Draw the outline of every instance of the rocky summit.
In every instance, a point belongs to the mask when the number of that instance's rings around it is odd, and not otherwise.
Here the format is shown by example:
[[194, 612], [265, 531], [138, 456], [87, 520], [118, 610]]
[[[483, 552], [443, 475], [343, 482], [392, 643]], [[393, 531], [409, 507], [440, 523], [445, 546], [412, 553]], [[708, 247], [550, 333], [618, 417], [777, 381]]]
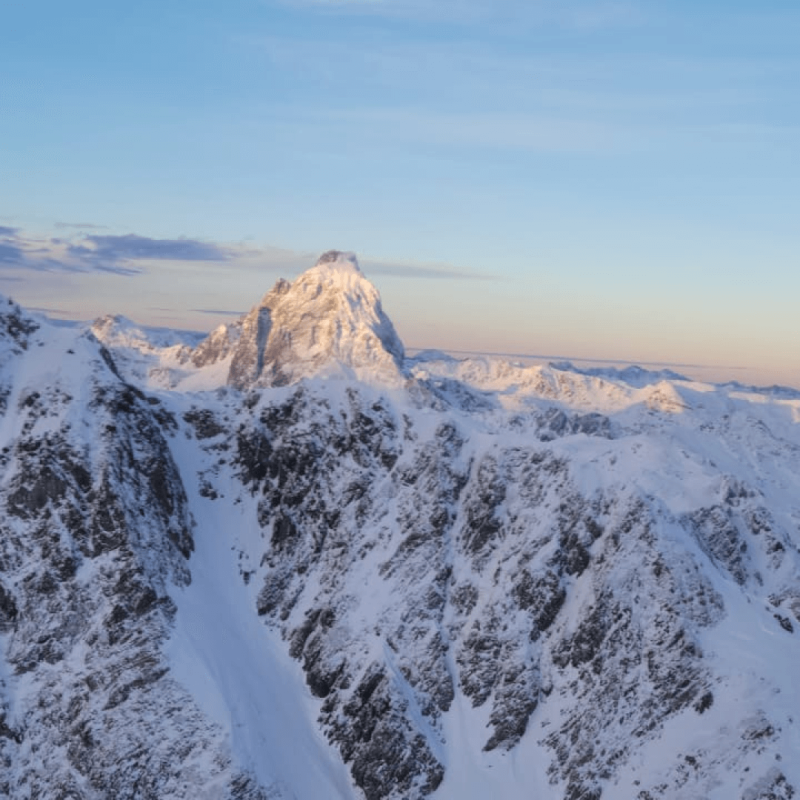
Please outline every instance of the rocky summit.
[[241, 390], [254, 385], [265, 386], [287, 385], [315, 375], [343, 374], [354, 377], [397, 376], [404, 357], [403, 346], [390, 320], [383, 312], [378, 292], [362, 273], [353, 254], [330, 251], [322, 255], [315, 267], [305, 272], [293, 284], [281, 279], [250, 312], [232, 326], [219, 329], [200, 345], [192, 357], [194, 365], [204, 366], [231, 356], [227, 383]]
[[676, 373], [515, 364], [498, 358], [457, 359], [432, 351], [408, 358], [376, 291], [351, 255], [332, 251], [294, 282], [280, 281], [248, 315], [203, 337], [145, 329], [119, 317], [106, 317], [89, 327], [56, 325], [3, 299], [0, 314], [0, 796], [28, 800], [423, 800], [691, 800], [790, 800], [800, 781], [800, 391], [692, 381]]

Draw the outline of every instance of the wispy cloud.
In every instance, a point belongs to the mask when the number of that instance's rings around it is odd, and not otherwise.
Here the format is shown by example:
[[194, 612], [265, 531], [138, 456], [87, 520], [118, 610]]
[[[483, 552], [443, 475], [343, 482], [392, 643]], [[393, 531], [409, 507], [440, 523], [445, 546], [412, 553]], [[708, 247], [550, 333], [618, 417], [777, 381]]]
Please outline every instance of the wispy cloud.
[[107, 229], [107, 226], [90, 223], [80, 223], [56, 222], [54, 227], [58, 229], [77, 230], [103, 230]]
[[286, 136], [298, 141], [305, 136], [313, 137], [313, 129], [325, 126], [327, 147], [351, 147], [353, 131], [357, 130], [365, 145], [379, 149], [417, 146], [446, 149], [450, 155], [463, 149], [474, 149], [539, 153], [602, 153], [629, 148], [641, 138], [641, 128], [614, 120], [578, 118], [558, 114], [461, 110], [451, 112], [409, 107], [348, 109], [319, 107], [305, 110], [288, 110], [272, 128], [282, 127]]
[[195, 308], [191, 311], [197, 313], [218, 316], [216, 315], [241, 316], [246, 312], [242, 310], [213, 309], [212, 309]]
[[11, 265], [18, 265], [24, 256], [22, 249], [12, 242], [7, 241], [0, 241], [0, 264]]
[[[304, 85], [324, 87], [324, 92], [269, 104], [268, 130], [290, 146], [322, 147], [352, 152], [354, 139], [372, 148], [417, 152], [423, 146], [537, 153], [615, 154], [649, 150], [687, 123], [722, 126], [743, 117], [778, 123], [790, 116], [785, 107], [772, 102], [797, 69], [797, 62], [780, 54], [760, 56], [712, 52], [705, 54], [641, 50], [616, 53], [589, 47], [572, 50], [525, 47], [521, 36], [399, 38], [380, 30], [367, 36], [356, 32], [354, 41], [335, 36], [323, 37], [314, 28], [288, 37], [274, 36], [249, 39], [249, 46], [260, 51], [271, 67]], [[573, 15], [588, 24], [593, 16], [613, 9], [593, 3], [567, 3]], [[345, 99], [332, 105], [328, 98], [339, 95]], [[325, 144], [318, 144], [320, 130], [325, 130]]]
[[66, 238], [44, 238], [23, 233], [18, 228], [0, 227], [0, 267], [49, 272], [106, 272], [121, 275], [137, 275], [145, 270], [142, 262], [165, 261], [227, 261], [232, 255], [232, 251], [217, 244], [191, 238], [157, 239], [134, 234], [118, 235], [91, 235], [82, 237], [76, 241]]
[[501, 26], [511, 23], [517, 26], [529, 27], [551, 25], [580, 28], [594, 28], [627, 25], [638, 22], [644, 15], [643, 4], [634, 0], [504, 0], [440, 0], [436, 3], [425, 0], [278, 0], [280, 5], [316, 10], [322, 13], [398, 18], [457, 25], [469, 25], [479, 23]]
[[134, 234], [125, 235], [92, 235], [85, 237], [84, 244], [70, 244], [67, 249], [69, 255], [102, 269], [107, 267], [139, 261], [224, 261], [230, 257], [230, 252], [218, 245], [199, 240], [186, 238], [170, 239], [155, 239]]
[[71, 316], [73, 312], [67, 309], [49, 306], [27, 306], [27, 310], [48, 315], [52, 315], [60, 317], [63, 316]]
[[497, 276], [472, 272], [444, 264], [419, 264], [376, 260], [368, 258], [358, 260], [367, 276], [380, 275], [394, 277], [418, 279], [476, 280], [496, 280]]

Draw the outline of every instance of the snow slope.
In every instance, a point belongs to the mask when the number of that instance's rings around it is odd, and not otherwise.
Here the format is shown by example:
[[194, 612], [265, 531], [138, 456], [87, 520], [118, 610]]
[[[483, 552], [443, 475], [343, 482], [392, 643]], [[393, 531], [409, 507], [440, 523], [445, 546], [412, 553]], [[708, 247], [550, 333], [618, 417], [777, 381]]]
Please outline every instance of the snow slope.
[[[172, 675], [190, 689], [209, 716], [226, 731], [239, 762], [267, 788], [269, 798], [357, 798], [345, 769], [314, 724], [314, 704], [302, 678], [271, 631], [253, 613], [255, 589], [239, 580], [241, 548], [261, 536], [246, 504], [227, 504], [201, 494], [198, 474], [210, 464], [207, 454], [193, 437], [179, 439], [172, 448], [191, 496], [196, 525], [197, 556], [192, 560], [192, 584], [177, 588], [173, 594], [178, 610], [175, 629], [168, 650], [173, 664]], [[227, 482], [225, 494], [237, 492], [234, 481]]]

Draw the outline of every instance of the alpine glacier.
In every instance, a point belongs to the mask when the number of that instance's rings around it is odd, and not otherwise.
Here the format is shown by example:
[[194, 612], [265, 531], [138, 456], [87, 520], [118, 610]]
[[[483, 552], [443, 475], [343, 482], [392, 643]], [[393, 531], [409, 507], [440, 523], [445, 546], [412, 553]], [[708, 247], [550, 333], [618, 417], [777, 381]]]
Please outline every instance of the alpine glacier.
[[410, 357], [353, 255], [332, 251], [294, 282], [280, 281], [250, 313], [206, 336], [148, 330], [120, 317], [103, 317], [88, 328], [57, 324], [2, 299], [0, 314], [0, 796], [12, 798], [251, 800], [657, 800], [789, 800], [800, 783], [800, 391], [701, 382], [670, 372], [521, 365], [495, 358], [454, 358], [432, 351]]

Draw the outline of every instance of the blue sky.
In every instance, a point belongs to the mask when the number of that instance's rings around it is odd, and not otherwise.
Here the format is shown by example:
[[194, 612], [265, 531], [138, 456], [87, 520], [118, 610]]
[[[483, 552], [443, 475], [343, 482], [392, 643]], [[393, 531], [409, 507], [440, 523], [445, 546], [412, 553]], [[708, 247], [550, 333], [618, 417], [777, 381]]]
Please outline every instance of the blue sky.
[[782, 381], [800, 385], [800, 9], [795, 2], [654, 2], [599, 0], [441, 0], [283, 0], [147, 0], [131, 5], [27, 0], [4, 4], [0, 64], [0, 291], [56, 315], [87, 318], [106, 312], [122, 312], [141, 322], [207, 329], [254, 304], [280, 274], [291, 278], [330, 247], [355, 250], [407, 345], [765, 368]]

